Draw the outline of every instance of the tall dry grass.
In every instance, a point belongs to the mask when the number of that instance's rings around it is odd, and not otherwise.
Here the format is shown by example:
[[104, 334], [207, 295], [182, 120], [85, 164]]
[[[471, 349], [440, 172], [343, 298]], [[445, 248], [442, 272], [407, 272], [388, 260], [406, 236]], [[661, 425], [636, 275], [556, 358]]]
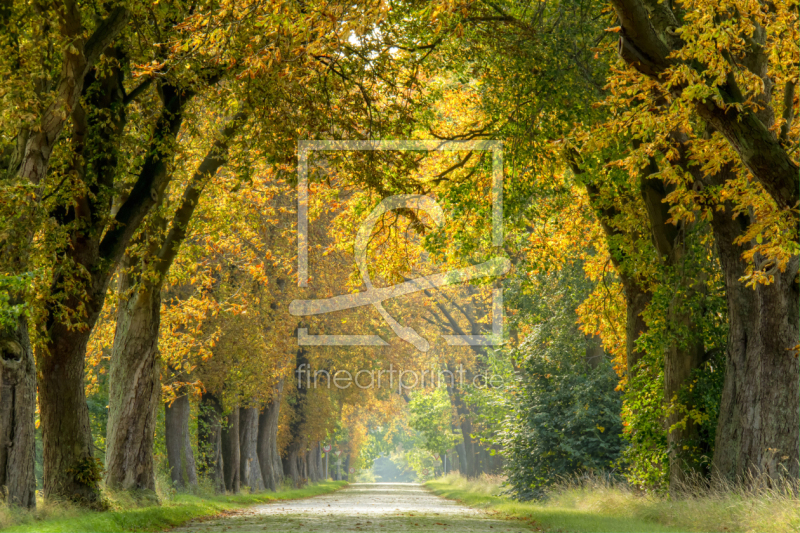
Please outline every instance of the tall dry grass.
[[516, 502], [504, 493], [503, 476], [485, 476], [471, 481], [454, 473], [440, 480], [454, 491], [461, 491], [472, 496], [463, 500], [476, 506], [493, 508], [511, 516], [555, 516], [554, 511], [565, 511], [561, 516], [574, 517], [574, 528], [590, 523], [592, 516], [619, 519], [619, 530], [627, 530], [628, 524], [654, 524], [684, 531], [762, 533], [800, 533], [800, 501], [797, 480], [777, 483], [764, 477], [752, 476], [744, 483], [734, 483], [729, 481], [690, 479], [670, 494], [649, 493], [634, 489], [622, 481], [594, 476], [587, 476], [565, 479], [550, 489], [545, 500], [534, 502]]
[[543, 505], [571, 508], [590, 511], [606, 515], [626, 515], [648, 521], [689, 530], [701, 531], [762, 532], [788, 533], [800, 531], [800, 503], [797, 480], [776, 482], [764, 476], [750, 476], [746, 481], [737, 483], [722, 479], [707, 480], [695, 478], [689, 479], [667, 495], [650, 493], [634, 490], [624, 483], [594, 477], [566, 480], [552, 489]]

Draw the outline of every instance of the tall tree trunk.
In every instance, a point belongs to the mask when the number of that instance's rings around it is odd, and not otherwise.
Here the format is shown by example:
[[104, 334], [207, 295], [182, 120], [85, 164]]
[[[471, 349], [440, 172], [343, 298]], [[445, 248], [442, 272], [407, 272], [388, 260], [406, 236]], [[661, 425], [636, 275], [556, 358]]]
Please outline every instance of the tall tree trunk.
[[[712, 465], [713, 473], [733, 481], [747, 481], [749, 475], [759, 473], [776, 480], [786, 475], [794, 481], [800, 476], [800, 414], [797, 407], [800, 402], [800, 366], [795, 350], [800, 340], [800, 290], [797, 280], [800, 258], [794, 256], [789, 261], [784, 272], [764, 264], [761, 256], [755, 255], [756, 267], [767, 267], [774, 279], [769, 285], [759, 284], [750, 289], [740, 280], [746, 274], [747, 264], [741, 257], [753, 244], [736, 245], [736, 240], [745, 233], [750, 223], [748, 215], [736, 212], [732, 203], [728, 200], [721, 211], [715, 211], [711, 223], [725, 281], [729, 328], [726, 350], [726, 367]], [[704, 187], [718, 188], [736, 177], [731, 167], [724, 167], [716, 174], [706, 175], [688, 161], [685, 144], [680, 144], [681, 164]]]
[[[640, 191], [649, 219], [651, 239], [666, 271], [667, 279], [674, 279], [673, 291], [674, 295], [667, 312], [669, 322], [674, 325], [676, 330], [688, 332], [686, 338], [672, 339], [664, 355], [664, 400], [668, 407], [665, 423], [666, 427], [670, 468], [670, 488], [679, 488], [687, 478], [696, 473], [697, 463], [693, 460], [691, 448], [696, 447], [699, 439], [699, 428], [691, 417], [687, 417], [683, 409], [675, 409], [672, 403], [689, 384], [693, 372], [702, 366], [705, 360], [704, 340], [701, 333], [692, 328], [695, 317], [690, 309], [706, 292], [705, 279], [698, 279], [686, 253], [688, 234], [697, 233], [697, 222], [674, 224], [670, 222], [670, 205], [667, 198], [673, 187], [654, 177], [660, 170], [653, 157], [640, 181]], [[683, 405], [686, 410], [694, 409], [694, 405]], [[689, 448], [689, 453], [684, 452], [684, 448]]]
[[37, 369], [41, 427], [42, 431], [44, 476], [44, 493], [46, 498], [64, 495], [71, 500], [90, 505], [99, 500], [99, 482], [102, 476], [100, 466], [93, 456], [93, 443], [84, 386], [84, 358], [88, 337], [83, 330], [68, 329], [65, 323], [57, 323], [51, 330], [51, 340], [46, 348], [47, 353], [37, 356]]
[[205, 391], [201, 397], [198, 421], [198, 448], [201, 458], [199, 462], [200, 471], [211, 479], [216, 493], [225, 493], [224, 470], [224, 463], [222, 453], [222, 405], [220, 399], [213, 393]]
[[[691, 383], [692, 373], [701, 367], [706, 360], [706, 356], [702, 336], [693, 334], [682, 341], [676, 339], [672, 341], [665, 354], [664, 367], [664, 399], [668, 407], [666, 422], [669, 463], [669, 485], [671, 490], [680, 489], [688, 479], [699, 472], [694, 449], [698, 447], [700, 436], [699, 427], [691, 417], [687, 416], [686, 411], [694, 409], [695, 405], [684, 403], [681, 409], [675, 409], [672, 404]], [[685, 328], [685, 331], [692, 331], [693, 316], [686, 308], [676, 310], [675, 307], [682, 307], [683, 301], [671, 306], [668, 320], [678, 328]], [[688, 301], [696, 301], [695, 297], [704, 289], [702, 280], [697, 282], [684, 280], [680, 293]], [[675, 267], [684, 259], [677, 257]]]
[[222, 451], [224, 466], [224, 478], [226, 490], [230, 493], [239, 494], [241, 485], [240, 480], [240, 471], [239, 467], [240, 463], [239, 424], [239, 409], [235, 407], [227, 417], [226, 423], [222, 429]]
[[175, 487], [182, 488], [197, 486], [197, 473], [191, 443], [189, 428], [190, 405], [188, 395], [184, 393], [179, 395], [171, 405], [165, 406], [165, 421], [166, 429], [165, 433], [167, 452], [171, 478]]
[[250, 488], [251, 493], [261, 491], [265, 488], [258, 456], [257, 452], [258, 432], [259, 427], [258, 420], [259, 416], [257, 408], [241, 408], [239, 412], [240, 436], [240, 476], [241, 484]]
[[[127, 300], [120, 303], [110, 367], [110, 385], [106, 461], [106, 483], [110, 488], [126, 490], [155, 490], [155, 478], [153, 449], [157, 410], [161, 393], [160, 380], [160, 359], [157, 348], [157, 344], [160, 321], [160, 290], [148, 284], [132, 294]], [[125, 294], [131, 289], [132, 282], [124, 267], [120, 275], [120, 293]], [[168, 407], [166, 412], [170, 413], [172, 408]]]
[[[610, 223], [619, 213], [616, 208], [605, 204], [601, 195], [600, 190], [596, 184], [586, 182], [585, 185], [591, 205], [605, 234], [612, 262], [619, 277], [624, 291], [626, 304], [626, 364], [627, 374], [630, 380], [635, 374], [637, 365], [645, 353], [637, 347], [636, 342], [640, 336], [649, 329], [642, 315], [652, 301], [652, 293], [644, 288], [635, 274], [631, 273], [631, 265], [626, 264], [625, 250], [620, 246], [620, 239], [635, 239], [639, 236], [624, 232], [614, 226]], [[575, 176], [585, 179], [586, 172], [578, 167], [577, 163], [571, 161], [571, 167]]]
[[319, 474], [318, 467], [317, 452], [319, 444], [315, 442], [308, 451], [308, 458], [307, 460], [309, 467], [308, 466], [309, 473], [308, 477], [311, 482], [315, 482], [319, 481]]
[[[194, 174], [172, 219], [168, 234], [160, 241], [153, 238], [144, 258], [126, 256], [120, 276], [119, 294], [133, 293], [120, 307], [111, 361], [109, 411], [107, 438], [108, 445], [106, 482], [110, 487], [120, 489], [144, 489], [155, 490], [153, 456], [153, 447], [157, 405], [160, 393], [160, 367], [157, 347], [160, 319], [162, 282], [172, 264], [185, 237], [187, 227], [209, 178], [225, 163], [229, 140], [243, 117], [239, 113], [220, 130], [220, 138], [214, 143]], [[148, 261], [155, 264], [155, 279], [141, 280], [138, 270], [129, 268], [134, 261]]]
[[350, 475], [350, 456], [349, 451], [345, 457], [345, 461], [343, 467], [343, 473], [344, 479], [348, 481], [352, 481]]
[[746, 248], [733, 244], [735, 238], [742, 234], [748, 222], [742, 214], [734, 219], [732, 207], [728, 204], [724, 212], [715, 213], [712, 222], [726, 283], [729, 329], [726, 357], [726, 369], [712, 464], [717, 474], [732, 480], [745, 479], [750, 473], [762, 473], [776, 480], [787, 474], [791, 479], [798, 479], [798, 439], [800, 391], [798, 384], [800, 368], [794, 348], [798, 345], [800, 293], [796, 279], [798, 271], [798, 257], [792, 258], [785, 272], [773, 268], [774, 282], [768, 285], [759, 284], [749, 289], [739, 279], [745, 274], [746, 264], [740, 257]]
[[5, 332], [0, 341], [0, 499], [5, 492], [7, 504], [32, 509], [36, 506], [35, 498], [36, 482], [34, 472], [34, 414], [36, 402], [36, 391], [35, 368], [32, 348], [29, 340], [26, 317], [22, 316], [17, 321], [17, 326], [12, 332]]
[[[464, 451], [463, 460], [463, 465], [464, 469], [461, 473], [468, 478], [473, 478], [477, 476], [476, 463], [476, 451], [472, 435], [471, 415], [461, 395], [459, 383], [446, 383], [451, 403], [455, 407], [458, 420], [458, 426], [462, 435], [462, 443]], [[459, 374], [453, 373], [453, 377]]]
[[327, 474], [324, 466], [324, 462], [322, 456], [322, 447], [320, 443], [317, 443], [316, 450], [316, 466], [319, 478], [318, 481], [325, 481], [327, 478]]
[[311, 450], [307, 449], [303, 455], [304, 460], [303, 461], [305, 465], [305, 477], [308, 482], [313, 482], [314, 478], [313, 465], [311, 461]]
[[269, 404], [259, 416], [259, 426], [257, 452], [262, 473], [262, 477], [265, 487], [275, 492], [283, 482], [283, 468], [278, 448], [277, 435], [281, 401], [283, 389], [283, 380], [281, 380], [273, 392], [273, 397]]
[[458, 460], [458, 470], [462, 475], [466, 475], [467, 468], [466, 455], [466, 450], [463, 442], [459, 442], [456, 446], [456, 453]]
[[305, 439], [301, 433], [306, 420], [306, 382], [301, 371], [308, 371], [308, 362], [305, 352], [302, 348], [298, 348], [295, 358], [295, 386], [296, 386], [294, 407], [296, 416], [294, 416], [289, 428], [291, 439], [286, 452], [287, 460], [284, 466], [284, 473], [291, 478], [294, 486], [299, 487], [305, 474], [302, 471], [302, 462], [306, 446]]
[[308, 456], [307, 444], [306, 444], [305, 439], [302, 443], [300, 450], [298, 454], [298, 458], [300, 466], [301, 477], [301, 481], [303, 485], [307, 484], [309, 480], [309, 465], [307, 460]]
[[301, 454], [299, 448], [299, 444], [293, 443], [287, 453], [287, 457], [284, 466], [285, 475], [292, 480], [292, 485], [296, 488], [301, 487], [301, 473], [299, 461], [299, 458]]

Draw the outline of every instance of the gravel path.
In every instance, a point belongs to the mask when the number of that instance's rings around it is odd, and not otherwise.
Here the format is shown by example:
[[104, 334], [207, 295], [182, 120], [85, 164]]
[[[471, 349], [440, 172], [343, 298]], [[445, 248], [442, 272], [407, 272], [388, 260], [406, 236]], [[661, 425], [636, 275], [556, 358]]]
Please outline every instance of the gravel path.
[[172, 532], [346, 532], [474, 532], [489, 533], [526, 532], [531, 530], [522, 522], [495, 519], [482, 511], [469, 508], [436, 496], [414, 483], [354, 483], [337, 492], [301, 500], [286, 500], [251, 507], [228, 515], [190, 523]]

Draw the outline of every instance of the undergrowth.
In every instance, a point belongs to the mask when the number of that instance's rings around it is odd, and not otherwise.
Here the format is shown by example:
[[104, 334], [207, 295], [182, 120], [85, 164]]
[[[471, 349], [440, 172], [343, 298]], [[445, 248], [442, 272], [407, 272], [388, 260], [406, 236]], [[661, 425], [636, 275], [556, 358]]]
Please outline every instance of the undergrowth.
[[454, 474], [430, 482], [425, 485], [439, 495], [512, 518], [523, 519], [543, 530], [576, 531], [687, 531], [710, 532], [763, 532], [786, 533], [800, 531], [800, 503], [797, 484], [786, 483], [777, 486], [753, 478], [745, 485], [720, 481], [712, 483], [687, 483], [669, 495], [648, 494], [633, 489], [623, 483], [590, 477], [563, 481], [551, 489], [542, 501], [521, 502], [504, 495], [503, 477], [486, 476], [472, 481]]

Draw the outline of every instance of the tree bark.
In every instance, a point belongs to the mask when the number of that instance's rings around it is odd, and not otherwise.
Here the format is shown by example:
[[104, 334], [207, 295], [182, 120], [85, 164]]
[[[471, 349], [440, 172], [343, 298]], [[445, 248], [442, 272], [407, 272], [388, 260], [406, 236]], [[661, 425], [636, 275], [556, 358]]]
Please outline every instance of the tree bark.
[[100, 469], [93, 456], [93, 443], [84, 388], [84, 358], [88, 337], [84, 332], [68, 329], [65, 324], [58, 324], [49, 344], [49, 353], [37, 356], [37, 370], [43, 449], [44, 479], [44, 493], [46, 498], [64, 496], [73, 501], [91, 505], [99, 499]]
[[456, 446], [456, 454], [458, 458], [458, 467], [460, 474], [464, 475], [467, 470], [466, 455], [466, 451], [463, 442], [459, 442]]
[[17, 326], [13, 332], [5, 332], [0, 341], [0, 500], [5, 496], [6, 504], [31, 509], [35, 508], [36, 503], [35, 498], [36, 482], [34, 472], [34, 437], [35, 433], [34, 420], [36, 385], [33, 353], [29, 338], [26, 319], [23, 315], [17, 319]]
[[798, 439], [800, 391], [798, 384], [800, 369], [794, 349], [798, 345], [800, 293], [797, 282], [798, 257], [792, 258], [785, 272], [774, 270], [774, 283], [748, 288], [739, 279], [745, 274], [746, 264], [741, 258], [744, 248], [733, 244], [734, 239], [743, 232], [747, 224], [742, 215], [734, 220], [732, 206], [726, 205], [726, 211], [715, 213], [712, 221], [726, 284], [729, 326], [724, 383], [712, 465], [716, 474], [732, 480], [745, 480], [749, 474], [763, 474], [776, 481], [786, 474], [795, 481], [798, 477], [799, 445]]
[[229, 493], [238, 494], [241, 488], [240, 477], [240, 473], [239, 414], [239, 409], [235, 407], [227, 417], [226, 423], [222, 429], [222, 451], [224, 466], [224, 474], [225, 488]]
[[201, 473], [210, 478], [217, 493], [225, 493], [224, 470], [224, 463], [222, 453], [222, 426], [221, 422], [222, 406], [220, 399], [213, 393], [206, 391], [201, 396], [198, 426], [198, 447], [201, 458], [199, 465]]
[[[120, 303], [110, 367], [110, 386], [106, 460], [106, 483], [110, 488], [120, 490], [146, 490], [155, 491], [155, 477], [153, 450], [157, 408], [160, 400], [160, 360], [157, 345], [160, 322], [160, 288], [149, 284], [134, 291], [130, 298]], [[119, 281], [120, 294], [126, 294], [134, 284], [123, 265]], [[169, 414], [172, 408], [166, 407]]]
[[[668, 222], [670, 205], [667, 200], [672, 187], [655, 177], [659, 170], [656, 160], [651, 157], [650, 162], [640, 181], [640, 191], [649, 219], [651, 239], [669, 279], [675, 279], [675, 294], [667, 312], [667, 319], [675, 328], [689, 333], [686, 339], [672, 339], [664, 354], [664, 400], [668, 407], [665, 423], [667, 435], [669, 462], [670, 488], [679, 490], [688, 477], [696, 473], [696, 462], [692, 458], [692, 452], [684, 453], [684, 448], [698, 446], [699, 429], [695, 421], [682, 410], [674, 409], [673, 402], [690, 382], [691, 374], [705, 362], [705, 353], [703, 339], [700, 333], [694, 331], [692, 324], [694, 319], [687, 303], [702, 298], [706, 291], [705, 279], [696, 279], [693, 273], [687, 274], [691, 269], [686, 252], [686, 235], [697, 231], [697, 223], [680, 222], [676, 225]], [[684, 405], [687, 411], [693, 409], [694, 405]]]
[[257, 452], [262, 473], [262, 478], [266, 487], [273, 491], [277, 490], [283, 482], [283, 468], [278, 449], [277, 437], [280, 405], [283, 387], [282, 379], [273, 395], [271, 402], [259, 416], [259, 427]]
[[240, 479], [243, 486], [248, 486], [251, 492], [257, 492], [265, 489], [257, 452], [258, 432], [259, 427], [258, 420], [259, 416], [257, 408], [241, 408], [239, 412], [240, 436]]
[[[729, 328], [726, 350], [726, 367], [712, 463], [713, 474], [732, 481], [748, 483], [750, 475], [759, 474], [777, 481], [787, 475], [792, 481], [800, 478], [800, 414], [797, 407], [800, 402], [800, 367], [795, 350], [800, 340], [800, 288], [797, 281], [800, 260], [796, 255], [790, 259], [784, 273], [774, 267], [770, 268], [774, 281], [768, 285], [760, 283], [749, 289], [741, 280], [748, 267], [741, 255], [754, 244], [733, 244], [746, 231], [750, 221], [746, 215], [736, 212], [731, 201], [725, 201], [722, 211], [715, 211], [711, 223], [725, 281]], [[725, 167], [715, 174], [706, 175], [690, 164], [682, 143], [680, 164], [704, 187], [718, 187], [734, 177], [731, 167]], [[766, 267], [760, 257], [755, 256], [756, 267]]]
[[320, 479], [319, 462], [318, 458], [319, 444], [317, 441], [311, 447], [308, 453], [309, 475], [309, 480], [316, 483]]
[[165, 407], [165, 420], [166, 426], [165, 437], [171, 478], [174, 485], [178, 488], [196, 487], [198, 483], [196, 466], [192, 449], [189, 428], [190, 405], [188, 395], [185, 393], [178, 396], [172, 404]]
[[305, 476], [308, 482], [315, 482], [315, 477], [314, 466], [312, 460], [312, 456], [313, 446], [311, 449], [307, 449], [304, 454], [304, 462], [306, 466], [306, 474]]
[[304, 482], [303, 461], [306, 445], [305, 438], [302, 434], [306, 420], [306, 397], [307, 391], [303, 372], [308, 371], [309, 367], [305, 352], [302, 348], [298, 348], [295, 357], [295, 386], [296, 386], [294, 407], [295, 413], [289, 428], [291, 439], [286, 452], [286, 461], [284, 465], [284, 473], [291, 478], [294, 486], [299, 488]]
[[300, 452], [299, 451], [299, 444], [293, 443], [287, 453], [286, 460], [283, 467], [286, 476], [292, 480], [292, 485], [296, 488], [301, 487], [301, 473], [299, 461]]
[[[590, 202], [604, 231], [612, 261], [622, 284], [625, 295], [626, 307], [626, 369], [630, 380], [635, 374], [637, 365], [645, 353], [637, 348], [636, 340], [649, 329], [642, 314], [650, 304], [652, 297], [652, 293], [644, 288], [635, 275], [630, 270], [630, 266], [625, 264], [625, 256], [617, 243], [617, 239], [638, 237], [623, 232], [611, 225], [611, 221], [619, 212], [612, 206], [603, 205], [599, 189], [594, 183], [585, 183]], [[574, 162], [571, 166], [574, 174], [579, 177], [585, 173]]]
[[326, 471], [324, 467], [324, 462], [322, 456], [322, 447], [320, 443], [317, 443], [316, 450], [316, 460], [317, 470], [319, 478], [318, 481], [326, 481], [327, 477]]

